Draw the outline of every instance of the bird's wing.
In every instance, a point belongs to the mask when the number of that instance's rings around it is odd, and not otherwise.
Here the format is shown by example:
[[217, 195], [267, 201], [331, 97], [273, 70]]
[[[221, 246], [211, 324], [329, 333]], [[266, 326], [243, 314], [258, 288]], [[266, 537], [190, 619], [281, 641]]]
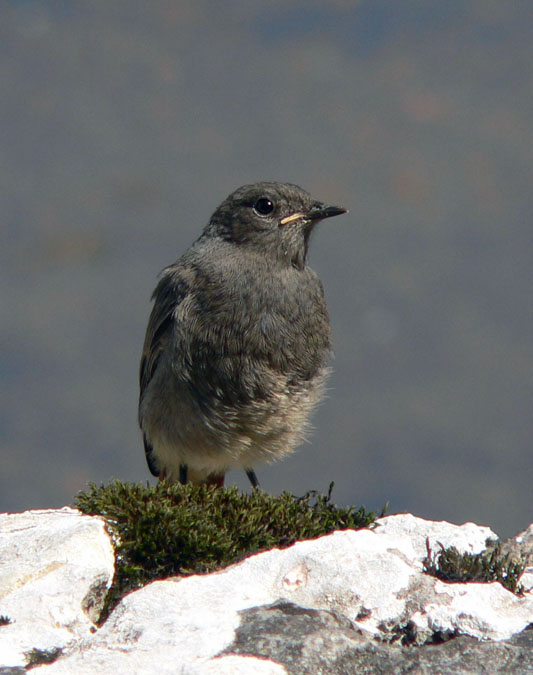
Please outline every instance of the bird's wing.
[[176, 267], [172, 266], [165, 269], [161, 278], [152, 296], [154, 303], [147, 327], [140, 367], [140, 395], [141, 399], [155, 372], [159, 359], [173, 328], [175, 319], [175, 311], [187, 294], [189, 286], [182, 271]]
[[[140, 390], [139, 405], [142, 401], [145, 393], [153, 377], [164, 349], [175, 327], [175, 310], [187, 295], [189, 287], [186, 277], [186, 271], [175, 265], [165, 269], [159, 282], [152, 296], [154, 303], [148, 324], [140, 366]], [[148, 466], [153, 475], [159, 475], [159, 470], [155, 463], [153, 456], [153, 449], [145, 434], [144, 436], [144, 445]]]

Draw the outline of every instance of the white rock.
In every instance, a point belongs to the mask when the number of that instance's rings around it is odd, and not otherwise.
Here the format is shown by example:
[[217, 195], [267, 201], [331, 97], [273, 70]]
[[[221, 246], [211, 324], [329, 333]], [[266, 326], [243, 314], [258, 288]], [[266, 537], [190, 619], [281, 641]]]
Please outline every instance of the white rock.
[[523, 630], [533, 619], [533, 598], [517, 596], [496, 582], [489, 584], [485, 583], [451, 584], [435, 580], [436, 599], [424, 606], [423, 610], [414, 614], [411, 618], [420, 630], [441, 631], [451, 633], [457, 632], [483, 640], [503, 640]]
[[234, 641], [245, 610], [285, 600], [307, 608], [333, 610], [345, 616], [370, 635], [413, 620], [423, 634], [436, 631], [465, 633], [481, 639], [505, 639], [533, 623], [533, 592], [518, 597], [497, 584], [446, 584], [421, 572], [428, 537], [432, 550], [438, 550], [438, 543], [471, 552], [483, 551], [486, 538], [496, 538], [492, 530], [468, 523], [461, 526], [422, 520], [406, 514], [382, 518], [374, 530], [344, 531], [253, 556], [218, 573], [157, 581], [125, 597], [102, 627], [95, 631], [85, 608], [89, 591], [100, 583], [100, 590], [110, 584], [113, 555], [102, 521], [67, 509], [0, 517], [0, 614], [8, 614], [16, 623], [0, 628], [0, 665], [24, 664], [23, 652], [33, 648], [65, 647], [64, 653], [56, 662], [33, 669], [46, 675], [92, 675], [108, 673], [128, 675], [140, 673], [208, 675], [250, 672], [277, 675], [286, 671], [280, 664], [251, 656], [222, 654]]
[[[530, 551], [533, 547], [533, 523], [528, 528], [516, 535], [514, 539], [518, 544], [524, 546]], [[530, 560], [529, 564], [525, 568], [520, 578], [520, 582], [526, 592], [533, 592], [533, 561]]]
[[524, 569], [524, 571], [520, 577], [519, 581], [523, 588], [526, 593], [533, 593], [533, 566], [529, 566]]
[[76, 510], [66, 507], [59, 510], [28, 511], [20, 514], [0, 514], [0, 614], [9, 616], [11, 623], [0, 628], [0, 665], [7, 666], [23, 665], [27, 660], [24, 653], [34, 648], [47, 649], [65, 646], [75, 639], [89, 635], [101, 603], [111, 583], [114, 570], [114, 552], [102, 518], [85, 516]]
[[227, 655], [212, 659], [206, 662], [187, 668], [187, 675], [288, 675], [288, 671], [281, 665], [272, 661], [249, 656]]
[[379, 534], [384, 534], [394, 536], [406, 542], [410, 548], [414, 548], [417, 557], [420, 562], [427, 556], [427, 540], [432, 552], [439, 552], [441, 543], [446, 548], [453, 546], [461, 553], [480, 553], [486, 549], [486, 543], [488, 539], [497, 540], [498, 536], [489, 527], [476, 525], [470, 522], [461, 525], [457, 525], [444, 521], [431, 521], [416, 517], [411, 514], [396, 514], [378, 519], [375, 531]]
[[337, 532], [314, 540], [300, 542], [284, 550], [276, 549], [253, 556], [236, 565], [214, 574], [154, 582], [124, 598], [99, 632], [68, 657], [46, 667], [46, 674], [59, 674], [109, 672], [117, 673], [148, 672], [156, 650], [158, 657], [158, 674], [176, 673], [176, 663], [189, 666], [212, 659], [233, 642], [240, 621], [240, 611], [284, 599], [306, 607], [335, 610], [355, 620], [361, 610], [370, 611], [370, 616], [364, 620], [364, 628], [377, 631], [379, 623], [392, 621], [405, 610], [407, 588], [419, 572], [418, 567], [408, 562], [403, 554], [397, 553], [402, 543], [392, 536], [379, 535], [369, 530]]

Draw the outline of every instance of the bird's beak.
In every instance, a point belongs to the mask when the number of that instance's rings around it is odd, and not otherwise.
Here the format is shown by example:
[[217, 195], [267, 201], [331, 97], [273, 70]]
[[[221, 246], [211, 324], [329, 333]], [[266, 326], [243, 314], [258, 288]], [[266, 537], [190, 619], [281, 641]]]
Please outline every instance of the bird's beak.
[[316, 221], [343, 214], [348, 212], [347, 210], [341, 207], [333, 206], [328, 206], [318, 202], [310, 210], [303, 212], [297, 212], [284, 217], [280, 221], [280, 225], [286, 225], [300, 219], [305, 219], [311, 221]]

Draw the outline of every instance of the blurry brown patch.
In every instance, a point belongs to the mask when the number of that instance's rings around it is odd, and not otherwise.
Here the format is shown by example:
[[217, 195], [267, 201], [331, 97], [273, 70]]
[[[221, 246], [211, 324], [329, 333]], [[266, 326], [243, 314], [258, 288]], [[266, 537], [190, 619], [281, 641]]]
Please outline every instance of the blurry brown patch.
[[42, 247], [42, 258], [47, 262], [69, 264], [92, 258], [102, 252], [104, 248], [104, 243], [100, 234], [92, 233], [75, 232], [54, 236], [50, 236], [44, 243]]
[[426, 174], [422, 171], [421, 167], [408, 166], [397, 170], [391, 175], [391, 190], [396, 197], [400, 200], [407, 203], [416, 205], [421, 204], [427, 199], [431, 191], [429, 183]]
[[454, 110], [451, 102], [438, 93], [432, 92], [411, 91], [405, 95], [402, 101], [402, 108], [407, 117], [415, 121], [424, 123], [441, 121], [449, 118]]

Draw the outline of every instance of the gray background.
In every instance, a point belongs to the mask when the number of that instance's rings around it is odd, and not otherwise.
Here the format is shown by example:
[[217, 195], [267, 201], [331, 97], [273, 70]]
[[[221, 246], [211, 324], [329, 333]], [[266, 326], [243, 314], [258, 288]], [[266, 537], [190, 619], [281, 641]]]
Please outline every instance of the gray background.
[[[379, 508], [390, 499], [392, 512], [407, 510], [428, 518], [488, 523], [504, 536], [531, 523], [533, 399], [531, 164], [532, 152], [531, 3], [510, 0], [258, 2], [253, 1], [4, 1], [0, 6], [0, 157], [2, 240], [0, 267], [2, 313], [0, 511], [63, 505], [90, 481], [148, 480], [136, 418], [138, 362], [157, 272], [189, 247], [219, 202], [238, 185], [260, 179], [286, 180], [302, 185], [318, 198], [350, 208], [350, 214], [321, 224], [312, 241], [311, 262], [324, 281], [333, 326], [335, 353], [329, 396], [314, 417], [314, 434], [290, 460], [257, 471], [267, 492], [325, 490], [333, 479], [335, 501]], [[246, 477], [231, 472], [229, 479], [246, 488]]]

